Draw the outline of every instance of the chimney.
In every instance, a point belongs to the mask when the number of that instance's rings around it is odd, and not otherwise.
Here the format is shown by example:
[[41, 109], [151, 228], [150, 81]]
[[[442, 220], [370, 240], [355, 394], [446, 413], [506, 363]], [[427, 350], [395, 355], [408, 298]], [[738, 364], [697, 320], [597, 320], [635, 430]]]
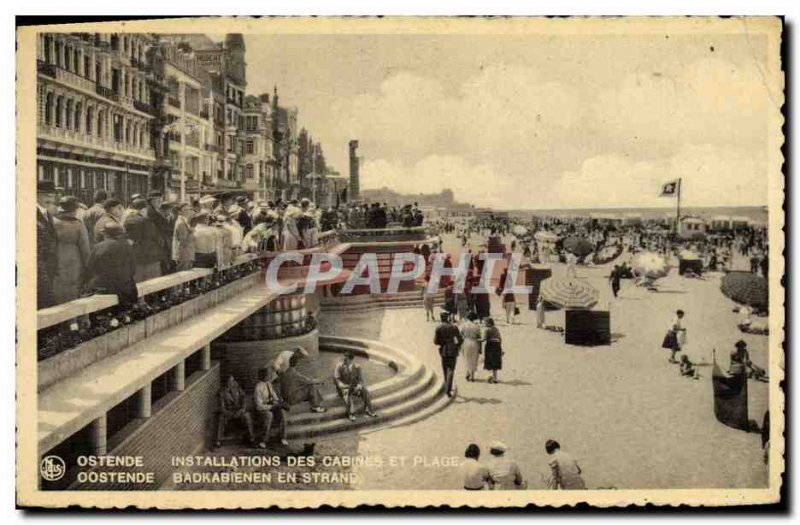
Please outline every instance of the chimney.
[[356, 154], [357, 149], [359, 144], [358, 140], [351, 140], [349, 143], [349, 164], [350, 172], [349, 189], [350, 199], [355, 200], [358, 198], [360, 190], [359, 179], [359, 160]]

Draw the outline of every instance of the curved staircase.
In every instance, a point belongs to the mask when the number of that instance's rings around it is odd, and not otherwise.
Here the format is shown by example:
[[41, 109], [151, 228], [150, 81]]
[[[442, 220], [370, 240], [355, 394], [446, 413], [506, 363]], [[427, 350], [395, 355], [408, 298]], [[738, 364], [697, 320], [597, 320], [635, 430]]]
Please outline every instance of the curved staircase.
[[379, 417], [369, 417], [359, 412], [356, 421], [351, 421], [346, 417], [344, 405], [337, 394], [327, 394], [322, 403], [328, 410], [324, 413], [312, 413], [307, 402], [292, 406], [288, 417], [287, 438], [292, 439], [323, 436], [352, 432], [364, 432], [407, 424], [423, 419], [444, 408], [451, 401], [442, 390], [441, 380], [417, 358], [376, 341], [328, 336], [320, 336], [320, 347], [322, 351], [343, 353], [348, 350], [363, 358], [380, 362], [396, 370], [396, 374], [387, 380], [369, 386], [373, 408]]
[[[370, 311], [382, 308], [422, 308], [423, 304], [422, 297], [422, 288], [393, 294], [371, 294], [324, 297], [321, 301], [321, 307], [324, 312], [359, 312]], [[437, 294], [435, 300], [435, 305], [440, 306], [444, 304], [444, 291], [440, 290]]]

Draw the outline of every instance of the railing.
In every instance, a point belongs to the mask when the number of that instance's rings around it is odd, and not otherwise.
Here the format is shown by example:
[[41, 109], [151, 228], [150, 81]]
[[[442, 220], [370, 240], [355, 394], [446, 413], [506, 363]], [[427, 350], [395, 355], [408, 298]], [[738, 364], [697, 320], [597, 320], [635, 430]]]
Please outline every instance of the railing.
[[169, 105], [174, 106], [172, 107], [180, 108], [180, 101], [179, 99], [169, 95], [168, 100]]
[[96, 84], [96, 93], [101, 96], [113, 101], [118, 102], [119, 100], [118, 94], [111, 89], [103, 86], [99, 84]]
[[93, 91], [94, 82], [75, 73], [62, 68], [56, 68], [56, 79], [64, 83], [89, 92]]
[[217, 152], [217, 154], [220, 150], [219, 146], [215, 144], [205, 144], [204, 147], [205, 150], [211, 152]]
[[47, 63], [43, 61], [37, 60], [37, 70], [38, 72], [50, 77], [55, 78], [57, 77], [56, 68], [54, 64]]
[[155, 114], [154, 108], [150, 104], [134, 99], [133, 104], [134, 108], [139, 111], [153, 115]]
[[142, 282], [137, 284], [139, 303], [126, 308], [119, 307], [117, 295], [98, 294], [37, 311], [38, 349], [39, 360], [46, 359], [89, 340], [127, 325], [211, 291], [260, 270], [258, 258], [255, 254], [245, 254], [238, 258], [230, 267], [216, 271], [200, 268], [179, 272]]
[[84, 132], [40, 124], [38, 127], [38, 136], [52, 138], [68, 142], [79, 143], [109, 150], [118, 151], [122, 151], [144, 156], [151, 160], [155, 158], [155, 153], [153, 149], [140, 147], [85, 133]]

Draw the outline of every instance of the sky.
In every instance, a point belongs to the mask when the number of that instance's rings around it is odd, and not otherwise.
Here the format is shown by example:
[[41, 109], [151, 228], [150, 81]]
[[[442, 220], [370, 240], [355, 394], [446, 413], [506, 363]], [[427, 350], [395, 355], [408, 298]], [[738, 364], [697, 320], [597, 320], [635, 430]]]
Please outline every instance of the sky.
[[250, 94], [269, 92], [277, 85], [282, 104], [299, 107], [299, 121], [323, 147], [329, 164], [343, 174], [348, 172], [347, 145], [351, 138], [360, 142], [362, 188], [388, 187], [403, 193], [436, 192], [450, 187], [458, 200], [480, 206], [514, 209], [675, 206], [657, 195], [661, 184], [681, 176], [685, 206], [767, 205], [768, 122], [777, 118], [782, 93], [764, 80], [775, 73], [768, 70], [765, 37], [736, 31], [730, 34], [570, 35], [527, 34], [463, 35], [263, 35], [245, 34], [248, 90]]

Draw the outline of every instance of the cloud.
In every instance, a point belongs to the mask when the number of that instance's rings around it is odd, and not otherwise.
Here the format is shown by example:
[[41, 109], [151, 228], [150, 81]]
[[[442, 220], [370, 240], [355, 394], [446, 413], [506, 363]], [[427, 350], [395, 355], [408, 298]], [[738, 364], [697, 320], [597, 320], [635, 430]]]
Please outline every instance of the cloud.
[[600, 93], [594, 106], [591, 118], [598, 130], [628, 143], [640, 141], [646, 144], [676, 144], [695, 143], [736, 144], [751, 146], [766, 144], [766, 124], [769, 111], [776, 115], [771, 93], [764, 83], [762, 75], [751, 60], [739, 66], [720, 58], [698, 60], [686, 66], [680, 73], [675, 75], [652, 71], [631, 73], [621, 79], [620, 83]]
[[712, 206], [757, 205], [766, 202], [767, 188], [765, 172], [765, 159], [758, 155], [754, 156], [737, 148], [725, 148], [707, 144], [695, 146], [686, 146], [670, 158], [642, 161], [638, 161], [616, 154], [596, 156], [583, 161], [579, 170], [562, 173], [550, 191], [552, 202], [562, 203], [558, 207], [569, 205], [581, 208], [605, 207], [612, 203], [618, 207], [646, 207], [671, 206], [674, 202], [657, 196], [662, 183], [677, 178], [682, 178], [682, 201], [687, 206]]
[[386, 186], [404, 193], [437, 192], [447, 187], [454, 191], [457, 199], [474, 204], [508, 208], [663, 206], [666, 200], [655, 197], [661, 182], [683, 176], [687, 205], [756, 205], [766, 203], [766, 158], [769, 117], [779, 118], [772, 94], [764, 85], [762, 74], [751, 60], [739, 65], [715, 56], [682, 65], [679, 71], [636, 71], [604, 85], [567, 85], [548, 81], [531, 67], [498, 63], [486, 66], [454, 88], [432, 78], [405, 71], [393, 74], [383, 81], [379, 90], [336, 102], [332, 108], [342, 144], [349, 138], [359, 137], [364, 187], [374, 188]]

